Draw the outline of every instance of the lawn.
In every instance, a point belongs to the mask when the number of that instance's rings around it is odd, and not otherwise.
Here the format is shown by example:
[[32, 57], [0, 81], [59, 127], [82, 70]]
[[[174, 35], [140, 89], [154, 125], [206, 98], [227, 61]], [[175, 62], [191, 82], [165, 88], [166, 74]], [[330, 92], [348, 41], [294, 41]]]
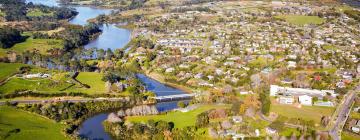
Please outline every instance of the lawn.
[[[38, 115], [29, 113], [24, 111], [9, 107], [5, 106], [0, 106], [0, 139], [15, 140], [35, 139], [38, 140], [63, 140], [67, 139], [63, 133], [62, 135], [62, 130], [64, 126], [51, 120], [42, 117]], [[20, 131], [18, 133], [14, 132], [13, 134], [8, 132], [13, 131], [17, 129]]]
[[[60, 90], [66, 87], [71, 84], [58, 84], [60, 85], [51, 84], [54, 82], [50, 79], [40, 79], [36, 78], [30, 79], [16, 78], [12, 78], [12, 79], [5, 83], [4, 85], [0, 86], [0, 93], [6, 93], [4, 94], [12, 93], [17, 90], [30, 90], [40, 92], [49, 92], [47, 93], [54, 92], [60, 92]], [[55, 86], [50, 86], [53, 85]]]
[[187, 126], [194, 126], [196, 121], [196, 116], [201, 113], [211, 109], [220, 108], [227, 108], [230, 106], [226, 105], [203, 105], [198, 108], [190, 111], [188, 112], [182, 112], [176, 111], [170, 112], [166, 114], [157, 115], [145, 116], [131, 116], [126, 118], [126, 121], [131, 122], [141, 122], [145, 123], [149, 120], [151, 120], [151, 119], [156, 121], [158, 120], [162, 120], [170, 122], [170, 121], [174, 123], [176, 125], [173, 127], [178, 128], [183, 128]]
[[344, 140], [359, 140], [360, 138], [360, 136], [353, 134], [349, 132], [343, 131], [342, 134], [341, 139]]
[[105, 86], [105, 82], [101, 80], [102, 76], [102, 74], [101, 73], [89, 72], [82, 72], [78, 75], [77, 79], [84, 84], [90, 85], [89, 89], [79, 86], [81, 85], [69, 86], [72, 84], [65, 82], [71, 79], [65, 77], [66, 73], [46, 72], [43, 73], [48, 73], [52, 75], [52, 76], [53, 77], [44, 79], [36, 78], [29, 79], [17, 78], [13, 78], [6, 83], [4, 85], [0, 86], [0, 93], [6, 93], [4, 94], [12, 93], [17, 90], [30, 90], [39, 92], [43, 92], [51, 94], [51, 93], [66, 92], [80, 92], [90, 94], [102, 94], [106, 93]]
[[0, 48], [0, 56], [2, 56], [6, 55], [6, 52], [11, 51], [13, 51], [17, 53], [21, 53], [26, 51], [29, 50], [29, 51], [36, 50], [40, 52], [42, 54], [47, 54], [47, 51], [53, 48], [62, 48], [63, 46], [63, 42], [62, 40], [54, 39], [34, 39], [30, 37], [24, 42], [16, 44], [12, 47], [7, 49]]
[[17, 72], [20, 67], [25, 66], [26, 66], [26, 64], [16, 63], [0, 63], [0, 81], [2, 81], [9, 77]]
[[313, 120], [316, 122], [314, 123], [320, 124], [321, 117], [325, 115], [326, 116], [331, 116], [334, 111], [335, 111], [335, 108], [329, 107], [308, 106], [303, 106], [300, 108], [298, 108], [294, 106], [288, 105], [272, 104], [271, 107], [270, 111], [289, 118], [301, 118], [305, 120]]
[[101, 94], [106, 93], [105, 84], [105, 82], [101, 80], [103, 75], [104, 74], [93, 72], [81, 72], [76, 79], [85, 84], [89, 85], [90, 87], [89, 89], [83, 88], [79, 88], [76, 86], [72, 87], [67, 90], [64, 91], [75, 92], [81, 92], [91, 94]]
[[317, 16], [311, 16], [295, 15], [280, 15], [275, 17], [275, 18], [282, 19], [283, 19], [292, 24], [298, 25], [313, 24], [321, 24], [326, 21], [324, 20], [326, 19], [321, 18]]

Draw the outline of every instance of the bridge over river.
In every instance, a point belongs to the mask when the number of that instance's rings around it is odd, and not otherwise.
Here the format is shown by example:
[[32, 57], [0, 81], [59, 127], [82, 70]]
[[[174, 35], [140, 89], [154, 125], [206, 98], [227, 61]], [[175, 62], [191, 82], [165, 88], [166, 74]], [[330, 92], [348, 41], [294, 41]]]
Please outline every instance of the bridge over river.
[[162, 102], [173, 101], [184, 100], [188, 99], [192, 99], [196, 94], [174, 94], [176, 95], [172, 95], [160, 96], [153, 97], [151, 98], [156, 99], [157, 102]]

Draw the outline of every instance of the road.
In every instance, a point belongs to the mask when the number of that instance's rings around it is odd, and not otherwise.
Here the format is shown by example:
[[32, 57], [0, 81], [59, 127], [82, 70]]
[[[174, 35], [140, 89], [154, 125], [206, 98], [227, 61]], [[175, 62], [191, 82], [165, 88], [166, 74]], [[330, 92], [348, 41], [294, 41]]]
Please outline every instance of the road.
[[[126, 101], [126, 98], [96, 98], [92, 99], [54, 99], [38, 100], [13, 100], [8, 102], [12, 103], [16, 103], [31, 104], [43, 103], [56, 102], [80, 102], [97, 101]], [[3, 105], [7, 102], [5, 101], [0, 101], [0, 105]]]
[[333, 140], [341, 140], [341, 132], [351, 110], [351, 106], [355, 98], [356, 94], [355, 92], [357, 92], [360, 90], [360, 86], [357, 86], [354, 92], [354, 90], [349, 91], [343, 102], [339, 107], [337, 113], [335, 117], [336, 118], [333, 125], [332, 126], [329, 131], [329, 135], [331, 136]]

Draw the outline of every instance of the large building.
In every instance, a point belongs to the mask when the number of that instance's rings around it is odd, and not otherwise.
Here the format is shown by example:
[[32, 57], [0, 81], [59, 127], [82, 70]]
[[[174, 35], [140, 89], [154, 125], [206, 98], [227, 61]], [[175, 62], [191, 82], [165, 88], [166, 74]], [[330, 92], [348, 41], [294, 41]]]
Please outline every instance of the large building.
[[275, 96], [279, 95], [288, 96], [296, 96], [307, 95], [313, 97], [322, 97], [327, 95], [328, 94], [329, 94], [334, 97], [338, 96], [335, 94], [334, 90], [321, 90], [311, 89], [297, 88], [283, 87], [276, 85], [271, 85], [270, 88], [270, 96]]

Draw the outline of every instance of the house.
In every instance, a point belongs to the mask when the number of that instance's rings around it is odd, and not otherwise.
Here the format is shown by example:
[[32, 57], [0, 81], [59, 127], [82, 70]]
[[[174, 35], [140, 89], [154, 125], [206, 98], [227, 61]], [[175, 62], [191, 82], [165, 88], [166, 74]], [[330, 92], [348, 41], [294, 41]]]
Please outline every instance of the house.
[[48, 78], [52, 76], [50, 74], [46, 74], [38, 73], [37, 74], [33, 74], [23, 75], [23, 78], [29, 78], [27, 79], [34, 78]]
[[269, 128], [271, 127], [266, 127], [266, 133], [269, 135], [273, 135], [277, 133], [277, 130], [275, 129]]
[[167, 73], [171, 73], [176, 69], [172, 68], [168, 68], [164, 71]]
[[243, 119], [242, 118], [241, 116], [233, 116], [232, 119], [235, 123], [241, 123]]
[[351, 130], [355, 133], [359, 133], [360, 132], [360, 128], [356, 126], [352, 126], [354, 127], [351, 127]]
[[294, 100], [295, 99], [291, 96], [280, 96], [282, 97], [278, 98], [278, 102], [281, 104], [293, 104]]
[[299, 103], [303, 105], [307, 105], [311, 106], [312, 104], [312, 97], [307, 95], [301, 95], [303, 96], [299, 96]]
[[296, 62], [294, 61], [288, 61], [288, 65], [287, 68], [296, 68]]
[[358, 112], [360, 109], [360, 107], [356, 107], [352, 110], [355, 112]]

